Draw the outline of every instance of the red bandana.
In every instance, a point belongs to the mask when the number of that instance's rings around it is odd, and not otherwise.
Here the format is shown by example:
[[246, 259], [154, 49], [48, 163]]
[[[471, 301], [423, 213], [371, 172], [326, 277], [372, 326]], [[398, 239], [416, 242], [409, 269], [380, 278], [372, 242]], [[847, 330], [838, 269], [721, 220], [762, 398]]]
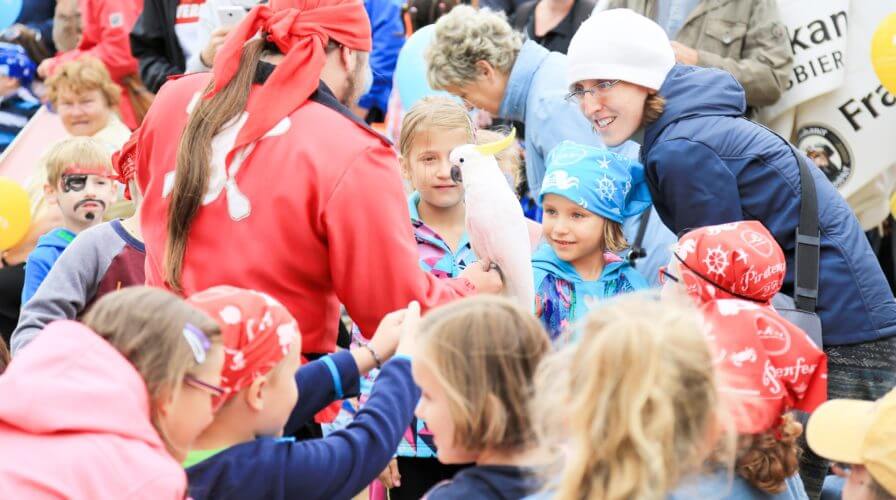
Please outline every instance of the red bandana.
[[710, 339], [714, 345], [716, 366], [720, 377], [720, 384], [723, 401], [729, 409], [739, 434], [755, 434], [774, 428], [783, 413], [793, 408], [810, 412], [827, 399], [827, 357], [809, 338], [804, 332], [780, 316], [770, 307], [739, 299], [721, 299], [704, 304], [701, 308], [704, 318], [710, 325]]
[[112, 179], [125, 185], [124, 197], [129, 200], [133, 198], [130, 192], [129, 181], [136, 179], [136, 162], [138, 130], [133, 132], [128, 141], [124, 144], [120, 150], [115, 152], [112, 157], [112, 162], [115, 173]]
[[258, 92], [250, 98], [247, 106], [248, 120], [239, 132], [233, 148], [228, 154], [226, 162], [229, 166], [234, 153], [262, 136], [306, 101], [318, 87], [320, 75], [326, 60], [325, 48], [331, 39], [353, 50], [370, 52], [372, 46], [370, 22], [361, 0], [272, 0], [270, 5], [260, 5], [252, 9], [247, 16], [230, 34], [217, 53], [213, 70], [215, 87], [207, 94], [207, 98], [215, 95], [230, 82], [239, 69], [242, 49], [245, 43], [261, 32], [286, 55]]
[[742, 298], [767, 304], [782, 286], [786, 270], [785, 258], [782, 250], [768, 230], [759, 221], [745, 221], [704, 227], [689, 232], [681, 237], [675, 249], [675, 255], [679, 260], [679, 269], [682, 281], [689, 293], [700, 303], [722, 298]]
[[258, 377], [266, 374], [287, 355], [295, 338], [299, 333], [296, 320], [279, 302], [264, 293], [227, 286], [217, 286], [192, 295], [188, 300], [190, 304], [205, 312], [221, 326], [225, 354], [221, 386], [228, 392], [214, 403], [218, 407], [243, 388], [249, 385]]

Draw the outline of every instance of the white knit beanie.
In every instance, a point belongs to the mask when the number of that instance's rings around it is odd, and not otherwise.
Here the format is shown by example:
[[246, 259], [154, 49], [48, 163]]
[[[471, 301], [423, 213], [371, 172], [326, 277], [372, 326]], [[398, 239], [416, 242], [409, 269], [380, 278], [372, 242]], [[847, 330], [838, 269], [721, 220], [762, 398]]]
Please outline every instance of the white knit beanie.
[[570, 85], [586, 80], [620, 80], [640, 85], [658, 91], [675, 62], [675, 56], [665, 31], [655, 22], [628, 9], [612, 9], [596, 13], [582, 24], [571, 40], [568, 51], [567, 65], [568, 81]]

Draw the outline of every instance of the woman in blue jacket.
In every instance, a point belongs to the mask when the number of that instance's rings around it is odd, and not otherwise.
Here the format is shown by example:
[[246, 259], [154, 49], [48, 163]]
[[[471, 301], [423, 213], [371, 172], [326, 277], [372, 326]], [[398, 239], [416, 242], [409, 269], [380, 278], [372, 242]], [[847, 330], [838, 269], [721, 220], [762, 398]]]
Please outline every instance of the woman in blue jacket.
[[[609, 147], [632, 139], [642, 143], [641, 156], [655, 206], [664, 223], [674, 232], [740, 220], [760, 220], [772, 233], [787, 257], [787, 272], [782, 291], [793, 295], [795, 242], [801, 201], [800, 174], [797, 159], [790, 144], [766, 129], [743, 118], [746, 108], [744, 90], [727, 71], [678, 65], [665, 32], [653, 22], [628, 10], [616, 9], [598, 13], [584, 23], [570, 44], [567, 72], [572, 94], [578, 101], [582, 112]], [[822, 324], [824, 346], [829, 358], [829, 397], [874, 400], [884, 395], [896, 382], [896, 302], [876, 259], [850, 207], [819, 170], [811, 170], [817, 194], [820, 232], [820, 273], [816, 308]], [[806, 483], [807, 491], [819, 490], [822, 471], [820, 467]]]

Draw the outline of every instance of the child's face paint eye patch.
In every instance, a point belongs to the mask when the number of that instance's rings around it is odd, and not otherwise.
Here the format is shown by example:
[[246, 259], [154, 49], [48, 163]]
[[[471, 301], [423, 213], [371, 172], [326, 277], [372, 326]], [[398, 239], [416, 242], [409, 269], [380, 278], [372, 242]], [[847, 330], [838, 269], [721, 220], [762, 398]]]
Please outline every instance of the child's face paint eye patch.
[[63, 185], [62, 187], [64, 192], [79, 192], [85, 189], [87, 181], [87, 175], [77, 174], [71, 174], [63, 177]]

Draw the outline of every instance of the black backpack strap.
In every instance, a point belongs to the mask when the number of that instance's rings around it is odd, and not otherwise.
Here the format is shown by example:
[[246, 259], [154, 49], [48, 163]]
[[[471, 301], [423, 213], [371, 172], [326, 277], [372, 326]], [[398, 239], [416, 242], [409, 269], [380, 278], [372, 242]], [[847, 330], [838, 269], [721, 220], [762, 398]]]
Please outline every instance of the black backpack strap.
[[816, 188], [811, 172], [807, 157], [779, 134], [761, 123], [753, 122], [760, 126], [787, 143], [797, 163], [800, 174], [800, 189], [801, 195], [799, 220], [796, 232], [794, 266], [795, 272], [794, 301], [796, 309], [810, 313], [815, 313], [818, 298], [820, 263], [820, 234], [818, 212], [818, 202]]
[[633, 267], [635, 267], [635, 260], [641, 258], [646, 257], [647, 253], [645, 248], [643, 246], [643, 242], [651, 214], [652, 206], [643, 212], [639, 221], [638, 231], [637, 231], [635, 240], [632, 245], [628, 258], [629, 264]]
[[815, 183], [805, 156], [791, 146], [793, 152], [799, 165], [801, 189], [800, 218], [796, 233], [794, 301], [797, 309], [811, 313], [815, 312], [818, 298], [820, 259], [820, 233], [818, 215], [818, 203]]

